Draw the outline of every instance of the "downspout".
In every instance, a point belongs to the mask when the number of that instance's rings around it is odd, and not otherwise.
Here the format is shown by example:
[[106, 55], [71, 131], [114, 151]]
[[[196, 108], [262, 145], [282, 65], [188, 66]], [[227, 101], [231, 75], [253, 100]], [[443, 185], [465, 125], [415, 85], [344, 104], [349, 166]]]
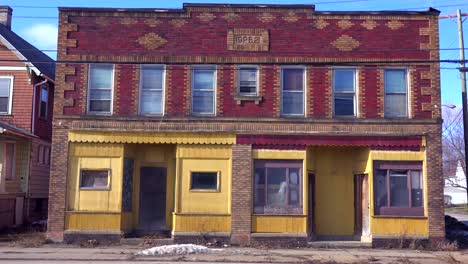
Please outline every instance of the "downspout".
[[32, 114], [31, 129], [31, 133], [35, 135], [35, 130], [36, 106], [36, 93], [37, 87], [44, 84], [48, 82], [48, 81], [46, 78], [45, 80], [41, 82], [34, 85], [33, 87], [33, 91], [32, 108], [33, 106]]

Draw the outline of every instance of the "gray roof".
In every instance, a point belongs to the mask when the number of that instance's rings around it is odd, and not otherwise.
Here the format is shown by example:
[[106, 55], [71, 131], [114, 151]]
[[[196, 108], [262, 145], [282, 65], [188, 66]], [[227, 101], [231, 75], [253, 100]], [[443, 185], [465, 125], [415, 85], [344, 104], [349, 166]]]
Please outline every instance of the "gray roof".
[[[13, 46], [15, 51], [22, 55], [26, 60], [40, 71], [40, 73], [53, 80], [55, 79], [55, 61], [47, 55], [25, 40], [19, 36], [3, 24], [0, 24], [0, 34], [7, 42]], [[48, 37], [47, 35], [43, 37]]]

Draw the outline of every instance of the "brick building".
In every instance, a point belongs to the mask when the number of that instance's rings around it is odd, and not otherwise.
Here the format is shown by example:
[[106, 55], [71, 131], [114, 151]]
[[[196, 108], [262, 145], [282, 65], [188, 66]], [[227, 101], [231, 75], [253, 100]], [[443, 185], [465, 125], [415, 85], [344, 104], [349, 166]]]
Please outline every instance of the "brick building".
[[50, 158], [50, 150], [52, 127], [53, 102], [55, 67], [52, 59], [13, 32], [11, 28], [12, 9], [7, 6], [0, 6], [0, 176], [0, 229], [16, 225], [20, 225], [25, 221], [33, 221], [47, 218], [47, 205], [49, 181]]
[[183, 241], [212, 236], [243, 244], [262, 241], [295, 241], [301, 244], [310, 239], [334, 239], [371, 241], [400, 238], [442, 239], [444, 235], [441, 158], [440, 80], [438, 58], [438, 11], [433, 9], [422, 12], [320, 12], [312, 5], [267, 5], [185, 4], [182, 9], [59, 8], [59, 60], [69, 63], [58, 65], [54, 119], [48, 237], [58, 241], [77, 238], [83, 235], [119, 238], [122, 234], [170, 231], [173, 239]]

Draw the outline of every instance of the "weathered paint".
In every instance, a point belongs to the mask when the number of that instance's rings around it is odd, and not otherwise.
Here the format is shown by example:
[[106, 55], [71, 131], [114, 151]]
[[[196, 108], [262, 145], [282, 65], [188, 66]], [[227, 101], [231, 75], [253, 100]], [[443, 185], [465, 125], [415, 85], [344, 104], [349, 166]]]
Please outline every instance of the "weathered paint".
[[67, 212], [65, 220], [65, 229], [70, 230], [121, 230], [121, 213], [111, 213], [105, 212], [101, 213], [95, 212], [90, 213], [84, 212]]
[[175, 214], [174, 217], [174, 224], [173, 224], [175, 232], [230, 232], [231, 228], [231, 215], [197, 214]]
[[296, 216], [288, 215], [289, 216], [281, 215], [254, 215], [252, 218], [252, 232], [255, 233], [307, 233], [307, 217], [303, 215]]
[[[231, 177], [231, 146], [227, 145], [178, 145], [176, 154], [177, 158], [176, 187], [176, 205], [174, 219], [173, 231], [201, 231], [224, 232], [230, 231]], [[190, 180], [191, 172], [219, 172], [219, 191], [196, 191], [190, 190]]]
[[308, 159], [310, 163], [308, 167], [315, 172], [315, 184], [316, 188], [315, 193], [315, 215], [314, 220], [316, 224], [316, 229], [317, 235], [351, 236], [354, 232], [354, 191], [353, 186], [355, 173], [361, 173], [365, 170], [367, 148], [351, 147], [316, 147], [311, 149], [311, 157]]
[[71, 142], [107, 143], [135, 143], [158, 144], [235, 144], [236, 140], [235, 134], [231, 133], [170, 133], [140, 132], [116, 131], [71, 131], [68, 135], [68, 140]]
[[[0, 183], [3, 186], [0, 186], [0, 191], [8, 193], [25, 193], [27, 190], [27, 182], [29, 178], [30, 149], [30, 142], [22, 140], [11, 140], [10, 138], [9, 142], [14, 142], [15, 146], [15, 161], [13, 180], [7, 180], [2, 177]], [[0, 175], [4, 174], [3, 173], [3, 161], [4, 143], [0, 141]], [[6, 140], [3, 137], [2, 140]]]
[[371, 234], [375, 236], [384, 235], [392, 235], [396, 236], [403, 235], [408, 235], [427, 236], [429, 231], [428, 228], [428, 222], [427, 218], [388, 217], [382, 216], [374, 216], [373, 185], [373, 161], [376, 160], [401, 161], [422, 161], [423, 163], [424, 200], [425, 214], [427, 217], [427, 184], [425, 147], [418, 151], [370, 151], [369, 159], [366, 167], [366, 171], [369, 175], [370, 202], [370, 224]]
[[172, 225], [172, 213], [174, 209], [175, 171], [175, 146], [167, 144], [125, 144], [125, 157], [134, 159], [133, 190], [132, 217], [132, 229], [138, 228], [139, 218], [140, 181], [140, 171], [141, 167], [162, 167], [166, 168], [167, 177], [166, 196], [166, 229], [171, 231]]

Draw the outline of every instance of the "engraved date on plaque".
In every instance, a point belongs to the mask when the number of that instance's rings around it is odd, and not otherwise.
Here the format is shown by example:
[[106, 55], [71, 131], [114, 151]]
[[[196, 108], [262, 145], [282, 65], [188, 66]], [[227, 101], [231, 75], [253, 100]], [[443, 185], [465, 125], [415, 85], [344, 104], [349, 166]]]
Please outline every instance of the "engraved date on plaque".
[[268, 30], [264, 29], [248, 29], [242, 28], [244, 29], [232, 29], [228, 31], [227, 40], [227, 44], [228, 50], [249, 51], [268, 51], [269, 47], [269, 37]]

